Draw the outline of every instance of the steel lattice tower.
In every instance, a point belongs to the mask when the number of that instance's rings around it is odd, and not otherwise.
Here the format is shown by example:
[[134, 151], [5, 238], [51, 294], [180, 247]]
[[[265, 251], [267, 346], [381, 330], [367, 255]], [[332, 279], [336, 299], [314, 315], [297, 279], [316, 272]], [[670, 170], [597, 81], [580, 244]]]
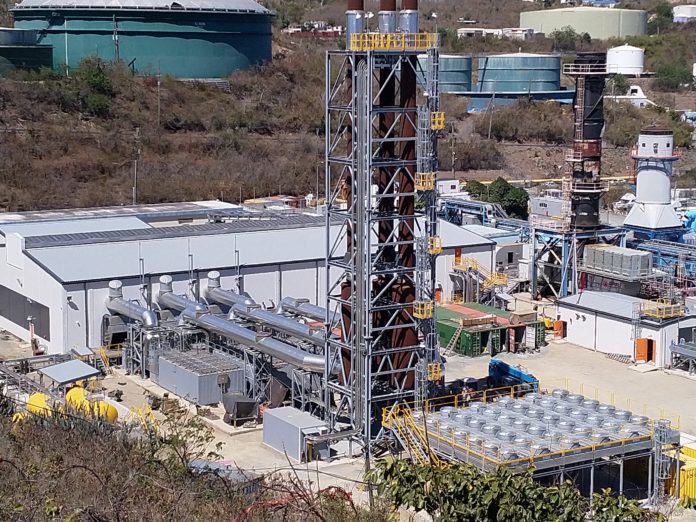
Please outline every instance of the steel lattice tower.
[[[327, 326], [331, 317], [340, 317], [339, 332], [326, 336], [326, 417], [333, 431], [345, 429], [371, 453], [374, 443], [382, 439], [381, 410], [397, 403], [422, 400], [429, 380], [439, 378], [440, 364], [434, 318], [435, 259], [442, 249], [437, 232], [436, 208], [437, 132], [444, 127], [444, 116], [439, 112], [438, 65], [438, 35], [410, 33], [357, 33], [350, 36], [348, 50], [327, 53], [326, 65], [326, 143], [325, 188], [327, 196]], [[427, 67], [421, 72], [417, 55], [427, 54]]]

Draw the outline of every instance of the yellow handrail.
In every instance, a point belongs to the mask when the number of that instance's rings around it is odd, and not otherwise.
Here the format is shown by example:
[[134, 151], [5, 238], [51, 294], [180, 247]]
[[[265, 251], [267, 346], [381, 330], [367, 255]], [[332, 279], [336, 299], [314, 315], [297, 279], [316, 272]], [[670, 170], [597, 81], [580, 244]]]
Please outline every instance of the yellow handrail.
[[439, 46], [439, 35], [428, 33], [356, 33], [351, 35], [350, 42], [350, 50], [355, 51], [424, 51], [435, 48]]

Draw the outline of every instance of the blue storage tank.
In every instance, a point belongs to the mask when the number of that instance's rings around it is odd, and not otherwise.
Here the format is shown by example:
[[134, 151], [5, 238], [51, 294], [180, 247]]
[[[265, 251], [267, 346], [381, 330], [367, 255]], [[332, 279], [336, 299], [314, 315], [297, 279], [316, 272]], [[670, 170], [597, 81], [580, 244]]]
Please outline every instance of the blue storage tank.
[[513, 53], [480, 57], [478, 61], [478, 80], [476, 90], [480, 92], [497, 93], [559, 91], [561, 86], [561, 55], [543, 54]]
[[12, 9], [16, 28], [34, 31], [38, 36], [38, 43], [53, 45], [53, 67], [59, 70], [76, 68], [84, 58], [96, 56], [109, 61], [118, 59], [132, 66], [137, 73], [148, 75], [162, 74], [180, 78], [217, 78], [226, 77], [236, 70], [268, 62], [272, 59], [272, 12], [252, 0], [23, 0]]
[[[440, 92], [445, 93], [459, 93], [470, 92], [472, 88], [473, 62], [471, 55], [440, 55], [439, 60], [439, 76]], [[419, 55], [419, 74], [424, 76], [427, 69], [427, 55]]]

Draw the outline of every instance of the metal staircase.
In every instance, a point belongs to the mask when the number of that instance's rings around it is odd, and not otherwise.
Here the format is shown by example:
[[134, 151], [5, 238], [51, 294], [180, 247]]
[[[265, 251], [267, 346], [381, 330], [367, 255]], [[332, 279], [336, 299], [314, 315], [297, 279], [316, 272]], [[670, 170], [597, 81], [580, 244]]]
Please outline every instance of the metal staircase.
[[454, 349], [464, 329], [463, 325], [459, 325], [459, 326], [451, 338], [447, 345], [443, 351], [443, 355], [448, 356], [454, 354]]
[[418, 430], [412, 417], [408, 415], [397, 419], [393, 423], [393, 431], [397, 439], [401, 445], [415, 463], [421, 465], [426, 465], [431, 463], [427, 450], [423, 447], [421, 439], [416, 434]]
[[100, 370], [104, 375], [109, 375], [114, 374], [110, 364], [106, 348], [103, 347], [98, 350], [96, 360], [96, 368]]

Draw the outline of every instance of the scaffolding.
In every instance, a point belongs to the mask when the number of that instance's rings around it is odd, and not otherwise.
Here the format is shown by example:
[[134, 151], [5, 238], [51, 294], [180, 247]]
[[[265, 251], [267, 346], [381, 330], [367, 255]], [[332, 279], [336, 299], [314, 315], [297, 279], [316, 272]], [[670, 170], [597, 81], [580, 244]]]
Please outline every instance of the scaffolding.
[[[437, 234], [436, 187], [438, 131], [445, 126], [439, 106], [438, 67], [438, 36], [429, 34], [359, 34], [351, 35], [349, 50], [328, 52], [326, 66], [326, 163], [327, 225], [327, 267], [327, 317], [341, 317], [338, 336], [327, 335], [325, 381], [325, 417], [333, 432], [344, 430], [362, 445], [369, 456], [387, 435], [381, 424], [381, 408], [405, 401], [420, 400], [427, 395], [428, 378], [436, 374], [432, 364], [440, 364], [434, 318], [435, 281], [433, 275], [436, 256], [442, 251], [442, 243]], [[418, 54], [427, 54], [426, 78], [418, 74]]]

